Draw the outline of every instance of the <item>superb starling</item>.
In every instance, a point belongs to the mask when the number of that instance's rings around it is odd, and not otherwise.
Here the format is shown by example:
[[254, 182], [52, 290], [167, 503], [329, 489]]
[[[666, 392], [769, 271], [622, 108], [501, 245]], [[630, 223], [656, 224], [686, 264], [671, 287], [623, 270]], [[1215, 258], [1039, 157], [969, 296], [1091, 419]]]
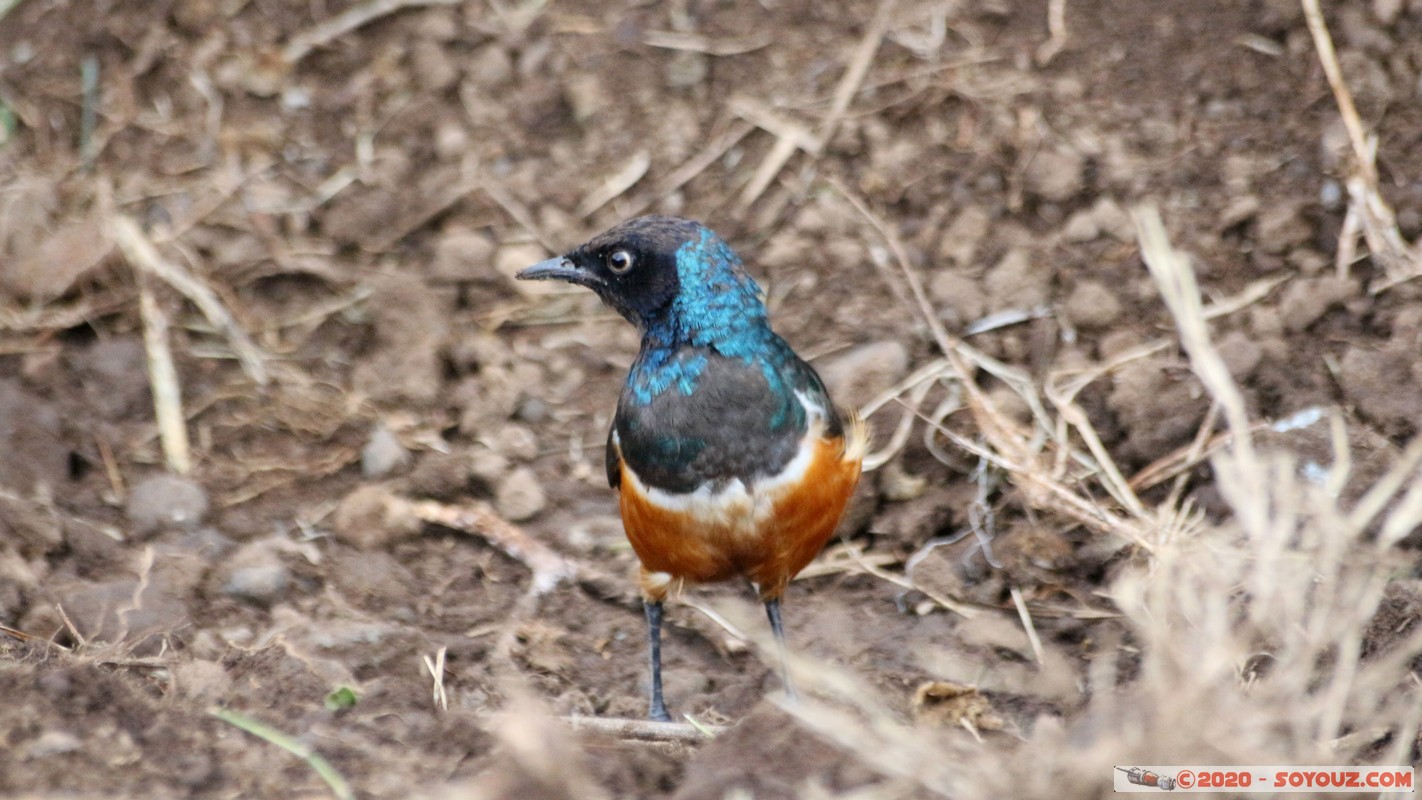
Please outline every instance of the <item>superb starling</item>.
[[651, 681], [650, 718], [669, 721], [662, 693], [659, 644], [663, 602], [673, 584], [718, 581], [744, 575], [756, 585], [783, 656], [785, 642], [779, 603], [789, 581], [819, 553], [836, 527], [859, 478], [868, 435], [857, 416], [836, 410], [819, 375], [770, 328], [762, 292], [728, 244], [698, 222], [665, 216], [645, 216], [624, 222], [565, 254], [522, 269], [518, 278], [560, 280], [589, 288], [641, 331], [641, 350], [627, 377], [607, 440], [606, 467], [609, 484], [617, 491], [626, 534], [641, 563], [640, 582], [649, 634]]

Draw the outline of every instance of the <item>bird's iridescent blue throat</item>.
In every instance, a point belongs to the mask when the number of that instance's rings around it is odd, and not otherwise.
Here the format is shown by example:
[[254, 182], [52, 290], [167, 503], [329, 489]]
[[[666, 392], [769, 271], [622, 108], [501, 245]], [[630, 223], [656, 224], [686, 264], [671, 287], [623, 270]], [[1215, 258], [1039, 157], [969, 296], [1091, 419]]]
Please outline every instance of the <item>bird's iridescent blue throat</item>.
[[705, 348], [760, 368], [772, 390], [786, 401], [773, 421], [776, 427], [786, 424], [803, 425], [803, 412], [781, 374], [781, 367], [795, 355], [771, 330], [761, 290], [730, 246], [712, 231], [699, 225], [698, 236], [679, 247], [674, 257], [680, 290], [662, 314], [645, 321], [641, 354], [628, 375], [628, 385], [637, 401], [645, 406], [662, 393], [674, 390], [688, 397], [695, 392], [708, 357], [698, 349]]

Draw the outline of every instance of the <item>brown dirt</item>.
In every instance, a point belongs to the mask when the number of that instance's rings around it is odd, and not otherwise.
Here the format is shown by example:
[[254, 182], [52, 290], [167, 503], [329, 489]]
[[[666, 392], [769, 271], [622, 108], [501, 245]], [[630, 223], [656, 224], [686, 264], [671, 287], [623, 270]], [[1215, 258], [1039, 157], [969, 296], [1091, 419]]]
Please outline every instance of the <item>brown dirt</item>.
[[[1215, 321], [1213, 333], [1256, 418], [1273, 421], [1314, 406], [1340, 409], [1354, 432], [1359, 490], [1422, 426], [1422, 347], [1421, 282], [1368, 293], [1380, 269], [1365, 258], [1340, 277], [1333, 264], [1346, 203], [1346, 141], [1297, 3], [1207, 0], [1178, 15], [1159, 3], [1068, 0], [1066, 46], [1045, 65], [1046, 2], [898, 3], [866, 78], [822, 152], [796, 154], [752, 206], [738, 198], [775, 141], [755, 128], [678, 188], [667, 182], [711, 141], [738, 135], [746, 98], [813, 130], [831, 115], [831, 95], [877, 9], [870, 3], [447, 5], [403, 10], [341, 36], [285, 69], [279, 48], [351, 4], [165, 0], [111, 4], [100, 14], [66, 2], [19, 2], [0, 28], [0, 256], [0, 621], [42, 641], [0, 641], [0, 794], [74, 792], [121, 796], [279, 796], [323, 791], [308, 766], [207, 714], [219, 704], [303, 738], [368, 798], [481, 791], [480, 796], [562, 796], [719, 797], [739, 785], [765, 797], [854, 789], [878, 779], [762, 702], [777, 673], [691, 607], [671, 606], [665, 648], [669, 704], [710, 724], [741, 724], [707, 746], [630, 744], [588, 736], [533, 755], [490, 714], [510, 706], [617, 718], [644, 713], [643, 623], [630, 578], [634, 565], [601, 474], [603, 437], [636, 334], [589, 296], [512, 283], [511, 271], [644, 208], [702, 218], [734, 243], [768, 291], [777, 328], [821, 367], [842, 399], [862, 403], [938, 353], [895, 278], [884, 242], [835, 186], [864, 199], [902, 240], [943, 321], [955, 332], [997, 312], [1025, 312], [1026, 320], [969, 337], [974, 347], [1033, 374], [1094, 365], [1174, 331], [1141, 259], [1125, 208], [1151, 200], [1199, 270], [1207, 303], [1279, 278], [1265, 297]], [[996, 517], [990, 544], [970, 534], [914, 560], [919, 584], [991, 611], [967, 621], [860, 569], [830, 571], [791, 586], [785, 620], [795, 650], [864, 675], [904, 715], [919, 684], [937, 679], [977, 685], [1013, 731], [1078, 709], [1087, 662], [1122, 636], [1098, 590], [1127, 555], [1056, 519], [1026, 512], [1010, 484], [985, 482]], [[1409, 242], [1422, 234], [1422, 2], [1341, 4], [1329, 19], [1364, 120], [1377, 135], [1384, 191]], [[941, 462], [914, 436], [901, 457], [866, 479], [843, 533], [895, 572], [929, 540], [967, 531], [974, 461], [960, 452]], [[1167, 347], [1096, 380], [1079, 399], [1127, 476], [1193, 441], [1211, 405], [1180, 351]], [[529, 569], [478, 538], [383, 517], [379, 500], [387, 493], [452, 502], [481, 498], [550, 548], [628, 580], [617, 587], [566, 584], [544, 596], [535, 618], [519, 617]], [[205, 279], [272, 359], [273, 383], [256, 388], [200, 312], [160, 282], [139, 280], [102, 225], [111, 208], [142, 222], [167, 256]], [[188, 481], [162, 477], [137, 297], [145, 283], [169, 315], [196, 464]], [[742, 586], [696, 590], [749, 630], [763, 623]], [[1036, 667], [1008, 592], [1017, 587], [1037, 610], [1047, 666]], [[424, 657], [446, 648], [448, 711], [434, 709]], [[1187, 494], [1213, 515], [1225, 513], [1207, 466], [1192, 472]], [[646, 177], [599, 208], [585, 200], [644, 158]], [[97, 65], [97, 124], [82, 152], [85, 61]], [[1389, 594], [1387, 629], [1416, 624], [1416, 590]], [[1326, 462], [1328, 436], [1318, 426], [1279, 443]], [[508, 619], [520, 620], [506, 670], [497, 648]], [[330, 710], [323, 701], [342, 686], [358, 694], [354, 707]], [[718, 52], [665, 48], [671, 30]], [[885, 440], [899, 414], [892, 405], [873, 419]]]

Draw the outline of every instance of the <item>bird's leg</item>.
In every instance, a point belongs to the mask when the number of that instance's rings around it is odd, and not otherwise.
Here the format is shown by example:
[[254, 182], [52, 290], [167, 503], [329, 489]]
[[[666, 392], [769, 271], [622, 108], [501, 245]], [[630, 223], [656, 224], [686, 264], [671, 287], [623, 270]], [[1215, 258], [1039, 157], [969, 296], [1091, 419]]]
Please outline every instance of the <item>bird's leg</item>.
[[774, 637], [776, 641], [780, 658], [783, 683], [788, 697], [792, 700], [798, 698], [793, 684], [790, 679], [786, 641], [782, 623], [780, 598], [776, 597], [765, 601], [765, 606]]
[[644, 610], [648, 626], [649, 657], [651, 680], [649, 719], [656, 721], [670, 722], [671, 718], [664, 704], [661, 673], [661, 626], [663, 614], [663, 605], [661, 601], [644, 600]]

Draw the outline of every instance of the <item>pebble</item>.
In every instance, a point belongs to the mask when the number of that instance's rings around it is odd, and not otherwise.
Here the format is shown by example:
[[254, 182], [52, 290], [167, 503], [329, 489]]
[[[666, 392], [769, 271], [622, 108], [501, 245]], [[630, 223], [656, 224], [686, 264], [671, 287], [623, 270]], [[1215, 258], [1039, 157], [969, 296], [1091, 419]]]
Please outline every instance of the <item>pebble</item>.
[[335, 538], [361, 549], [375, 549], [419, 533], [421, 522], [411, 511], [408, 504], [393, 495], [388, 488], [378, 485], [366, 485], [357, 488], [343, 498], [333, 515], [333, 531]]
[[492, 493], [499, 480], [509, 470], [509, 462], [506, 457], [495, 451], [482, 446], [476, 446], [470, 451], [468, 463], [468, 473], [484, 490]]
[[611, 104], [602, 81], [592, 74], [570, 76], [563, 88], [563, 96], [571, 110], [574, 119], [580, 123], [585, 123], [599, 114]]
[[1006, 253], [1001, 260], [988, 271], [984, 278], [984, 284], [988, 300], [987, 305], [989, 311], [1016, 310], [1029, 310], [1045, 304], [1048, 298], [1051, 275], [1050, 268], [1034, 266], [1032, 252], [1022, 248], [1014, 248]]
[[1375, 17], [1381, 22], [1386, 25], [1391, 25], [1400, 13], [1404, 4], [1403, 0], [1373, 0], [1372, 9]]
[[678, 51], [673, 53], [666, 66], [666, 78], [669, 86], [678, 89], [686, 89], [699, 85], [704, 82], [709, 70], [709, 58], [704, 54], [692, 51]]
[[1286, 287], [1280, 299], [1279, 310], [1284, 326], [1288, 331], [1297, 332], [1305, 330], [1325, 314], [1330, 308], [1359, 293], [1361, 287], [1356, 280], [1339, 277], [1335, 275], [1324, 275], [1317, 278], [1294, 280]]
[[168, 474], [157, 474], [140, 482], [129, 492], [125, 512], [136, 534], [151, 534], [163, 528], [193, 529], [199, 525], [209, 510], [208, 494], [199, 484], [185, 477]]
[[25, 759], [40, 759], [82, 750], [83, 744], [79, 737], [67, 731], [49, 729], [44, 731], [25, 748]]
[[1400, 387], [1415, 386], [1422, 377], [1422, 362], [1413, 348], [1395, 339], [1386, 348], [1378, 349], [1371, 345], [1351, 344], [1341, 360], [1338, 381], [1348, 399], [1366, 416], [1389, 435], [1400, 435], [1405, 431], [1422, 428], [1422, 398], [1416, 391], [1399, 391]]
[[1111, 198], [1102, 196], [1091, 207], [1076, 212], [1068, 220], [1062, 234], [1065, 240], [1071, 242], [1084, 242], [1096, 239], [1105, 234], [1121, 241], [1130, 241], [1134, 234], [1133, 224], [1124, 209]]
[[63, 442], [61, 421], [55, 405], [22, 388], [18, 381], [0, 380], [0, 454], [0, 485], [23, 493], [58, 492], [68, 479], [69, 448]]
[[227, 697], [230, 691], [232, 682], [226, 671], [218, 661], [198, 658], [191, 660], [176, 660], [171, 667], [175, 685], [180, 695], [199, 704], [212, 704]]
[[457, 226], [443, 231], [435, 245], [435, 258], [429, 262], [429, 278], [444, 281], [465, 281], [486, 280], [489, 276], [489, 264], [493, 264], [493, 251], [496, 245], [488, 234]]
[[1029, 192], [1049, 202], [1060, 202], [1071, 199], [1083, 189], [1084, 159], [1080, 154], [1064, 150], [1043, 150], [1035, 155], [1027, 166], [1024, 176], [1024, 185]]
[[938, 272], [930, 279], [928, 290], [938, 308], [942, 310], [944, 320], [954, 327], [962, 327], [984, 316], [986, 309], [986, 297], [976, 281], [970, 276], [954, 270], [945, 269]]
[[835, 403], [845, 409], [857, 409], [902, 378], [908, 371], [909, 355], [906, 347], [898, 340], [881, 340], [860, 345], [822, 360], [816, 368]]
[[499, 43], [493, 43], [475, 50], [466, 63], [470, 77], [491, 88], [496, 88], [512, 79], [514, 72], [513, 62], [507, 49]]
[[974, 262], [980, 245], [988, 233], [991, 222], [991, 218], [988, 212], [980, 206], [971, 205], [962, 209], [949, 225], [939, 242], [938, 253], [940, 258], [960, 266], [970, 265]]
[[996, 412], [1019, 423], [1026, 424], [1032, 420], [1032, 411], [1026, 400], [1016, 391], [1006, 385], [998, 385], [988, 391], [988, 398], [992, 402]]
[[1272, 253], [1283, 253], [1308, 240], [1312, 233], [1312, 226], [1302, 217], [1300, 205], [1293, 203], [1281, 202], [1270, 204], [1262, 208], [1257, 218], [1256, 240], [1265, 251]]
[[1078, 283], [1065, 301], [1063, 310], [1067, 320], [1078, 327], [1087, 328], [1103, 328], [1108, 326], [1119, 318], [1121, 311], [1121, 304], [1115, 293], [1105, 285], [1096, 281], [1086, 280]]
[[435, 451], [430, 451], [419, 456], [409, 477], [408, 491], [411, 496], [431, 498], [444, 501], [454, 501], [461, 497], [468, 489], [469, 468], [465, 456], [455, 452], [442, 453]]
[[415, 42], [410, 54], [412, 68], [416, 83], [424, 89], [434, 92], [442, 92], [452, 86], [459, 78], [459, 70], [443, 47], [431, 40], [426, 39]]
[[363, 476], [369, 479], [383, 477], [408, 464], [410, 460], [410, 453], [390, 430], [383, 425], [377, 425], [373, 431], [361, 454], [361, 467]]
[[362, 550], [372, 550], [403, 539], [409, 539], [419, 533], [419, 519], [411, 512], [410, 505], [394, 495], [385, 486], [368, 485], [359, 487], [342, 499], [333, 516], [333, 532], [336, 538]]
[[261, 606], [268, 607], [285, 598], [292, 584], [290, 571], [282, 561], [274, 547], [275, 541], [268, 539], [249, 543], [237, 551], [225, 564], [223, 568], [228, 574], [221, 587], [222, 594]]
[[139, 409], [151, 406], [150, 387], [148, 383], [146, 353], [140, 336], [115, 336], [99, 340], [80, 354], [76, 361], [83, 371], [81, 384], [88, 407], [109, 420], [120, 420]]
[[1241, 331], [1235, 330], [1224, 335], [1216, 343], [1216, 347], [1230, 374], [1237, 380], [1243, 380], [1251, 376], [1263, 358], [1262, 348], [1249, 336]]
[[547, 420], [550, 414], [549, 405], [540, 397], [524, 397], [518, 402], [514, 414], [516, 418], [523, 422], [534, 424], [540, 424]]
[[537, 438], [531, 429], [525, 426], [511, 423], [500, 427], [494, 435], [492, 445], [497, 452], [509, 459], [515, 461], [529, 461], [536, 457], [539, 451], [539, 444]]
[[511, 472], [499, 482], [495, 495], [495, 507], [499, 514], [509, 521], [518, 522], [532, 518], [542, 511], [546, 505], [546, 497], [540, 482], [533, 470], [527, 467], [519, 467]]
[[448, 162], [455, 161], [469, 151], [470, 145], [470, 136], [465, 126], [456, 120], [450, 119], [438, 123], [434, 132], [434, 146], [437, 157], [442, 161]]

